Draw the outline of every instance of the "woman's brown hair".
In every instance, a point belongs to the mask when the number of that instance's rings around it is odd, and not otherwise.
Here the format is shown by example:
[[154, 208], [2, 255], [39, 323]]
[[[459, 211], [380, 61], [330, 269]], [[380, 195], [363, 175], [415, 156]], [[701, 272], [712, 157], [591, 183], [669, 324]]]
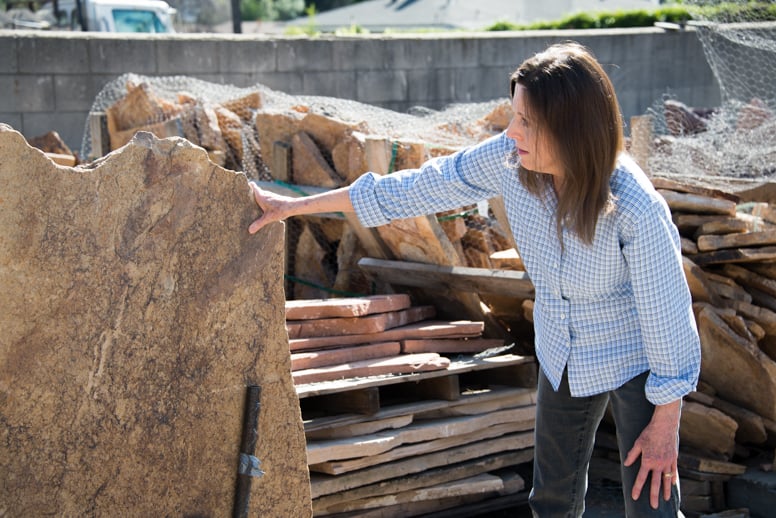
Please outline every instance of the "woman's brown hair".
[[[563, 43], [554, 45], [523, 62], [510, 78], [510, 94], [513, 98], [518, 84], [525, 88], [526, 107], [538, 130], [548, 136], [563, 170], [563, 188], [558, 197], [557, 221], [559, 237], [564, 223], [585, 243], [592, 244], [598, 217], [613, 207], [609, 181], [624, 143], [621, 113], [612, 83], [592, 53], [578, 43]], [[539, 195], [552, 186], [552, 179], [550, 175], [527, 170], [520, 167], [520, 180], [530, 192]]]

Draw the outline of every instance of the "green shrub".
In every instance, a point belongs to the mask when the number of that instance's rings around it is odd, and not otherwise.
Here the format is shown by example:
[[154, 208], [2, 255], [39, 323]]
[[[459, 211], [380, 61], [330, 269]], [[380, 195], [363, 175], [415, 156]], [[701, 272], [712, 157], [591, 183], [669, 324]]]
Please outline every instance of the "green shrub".
[[687, 6], [683, 4], [676, 4], [652, 10], [636, 10], [592, 13], [576, 13], [555, 21], [544, 21], [523, 25], [502, 21], [497, 22], [484, 29], [488, 31], [543, 30], [648, 27], [657, 22], [666, 22], [682, 24], [691, 19], [715, 20], [720, 22], [731, 21], [776, 21], [776, 2], [751, 2], [745, 4], [723, 3], [704, 6]]

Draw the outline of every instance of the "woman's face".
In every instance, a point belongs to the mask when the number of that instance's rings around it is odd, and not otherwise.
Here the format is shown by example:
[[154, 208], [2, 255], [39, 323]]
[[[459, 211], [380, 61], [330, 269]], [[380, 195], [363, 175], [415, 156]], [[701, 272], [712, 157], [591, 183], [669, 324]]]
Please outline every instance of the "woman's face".
[[535, 120], [530, 117], [526, 102], [526, 91], [524, 86], [516, 84], [512, 103], [513, 117], [506, 131], [508, 137], [515, 141], [520, 160], [522, 166], [532, 171], [549, 174], [560, 178], [563, 174], [553, 149], [553, 144], [546, 132], [539, 131]]

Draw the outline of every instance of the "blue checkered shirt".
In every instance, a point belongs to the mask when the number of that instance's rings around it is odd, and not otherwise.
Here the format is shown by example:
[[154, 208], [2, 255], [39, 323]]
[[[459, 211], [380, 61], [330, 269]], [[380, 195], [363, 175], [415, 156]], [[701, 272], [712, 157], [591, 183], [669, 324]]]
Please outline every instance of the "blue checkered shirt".
[[367, 226], [378, 226], [399, 219], [459, 208], [502, 194], [509, 222], [527, 272], [535, 287], [534, 323], [537, 360], [556, 391], [566, 368], [571, 392], [573, 396], [587, 396], [612, 390], [647, 370], [646, 398], [654, 404], [670, 403], [695, 389], [700, 369], [700, 344], [683, 269], [679, 237], [666, 204], [637, 165], [626, 154], [621, 157], [609, 183], [616, 207], [599, 217], [592, 246], [581, 242], [571, 230], [562, 229], [563, 249], [558, 238], [555, 213], [557, 201], [553, 192], [539, 198], [527, 191], [518, 178], [516, 165], [510, 162], [515, 143], [503, 133], [479, 144], [446, 157], [432, 159], [418, 169], [401, 171], [383, 176], [368, 172], [351, 185], [350, 198], [360, 221]]

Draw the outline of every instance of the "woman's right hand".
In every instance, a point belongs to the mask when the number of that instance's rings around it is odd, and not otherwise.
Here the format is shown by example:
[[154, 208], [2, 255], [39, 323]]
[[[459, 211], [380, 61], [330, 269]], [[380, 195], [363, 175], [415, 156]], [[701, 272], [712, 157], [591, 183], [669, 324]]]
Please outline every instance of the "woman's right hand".
[[267, 190], [262, 189], [252, 182], [249, 182], [255, 201], [262, 211], [262, 215], [251, 224], [248, 230], [250, 234], [254, 234], [267, 225], [271, 223], [283, 220], [290, 216], [289, 209], [289, 204], [294, 198], [276, 194]]

